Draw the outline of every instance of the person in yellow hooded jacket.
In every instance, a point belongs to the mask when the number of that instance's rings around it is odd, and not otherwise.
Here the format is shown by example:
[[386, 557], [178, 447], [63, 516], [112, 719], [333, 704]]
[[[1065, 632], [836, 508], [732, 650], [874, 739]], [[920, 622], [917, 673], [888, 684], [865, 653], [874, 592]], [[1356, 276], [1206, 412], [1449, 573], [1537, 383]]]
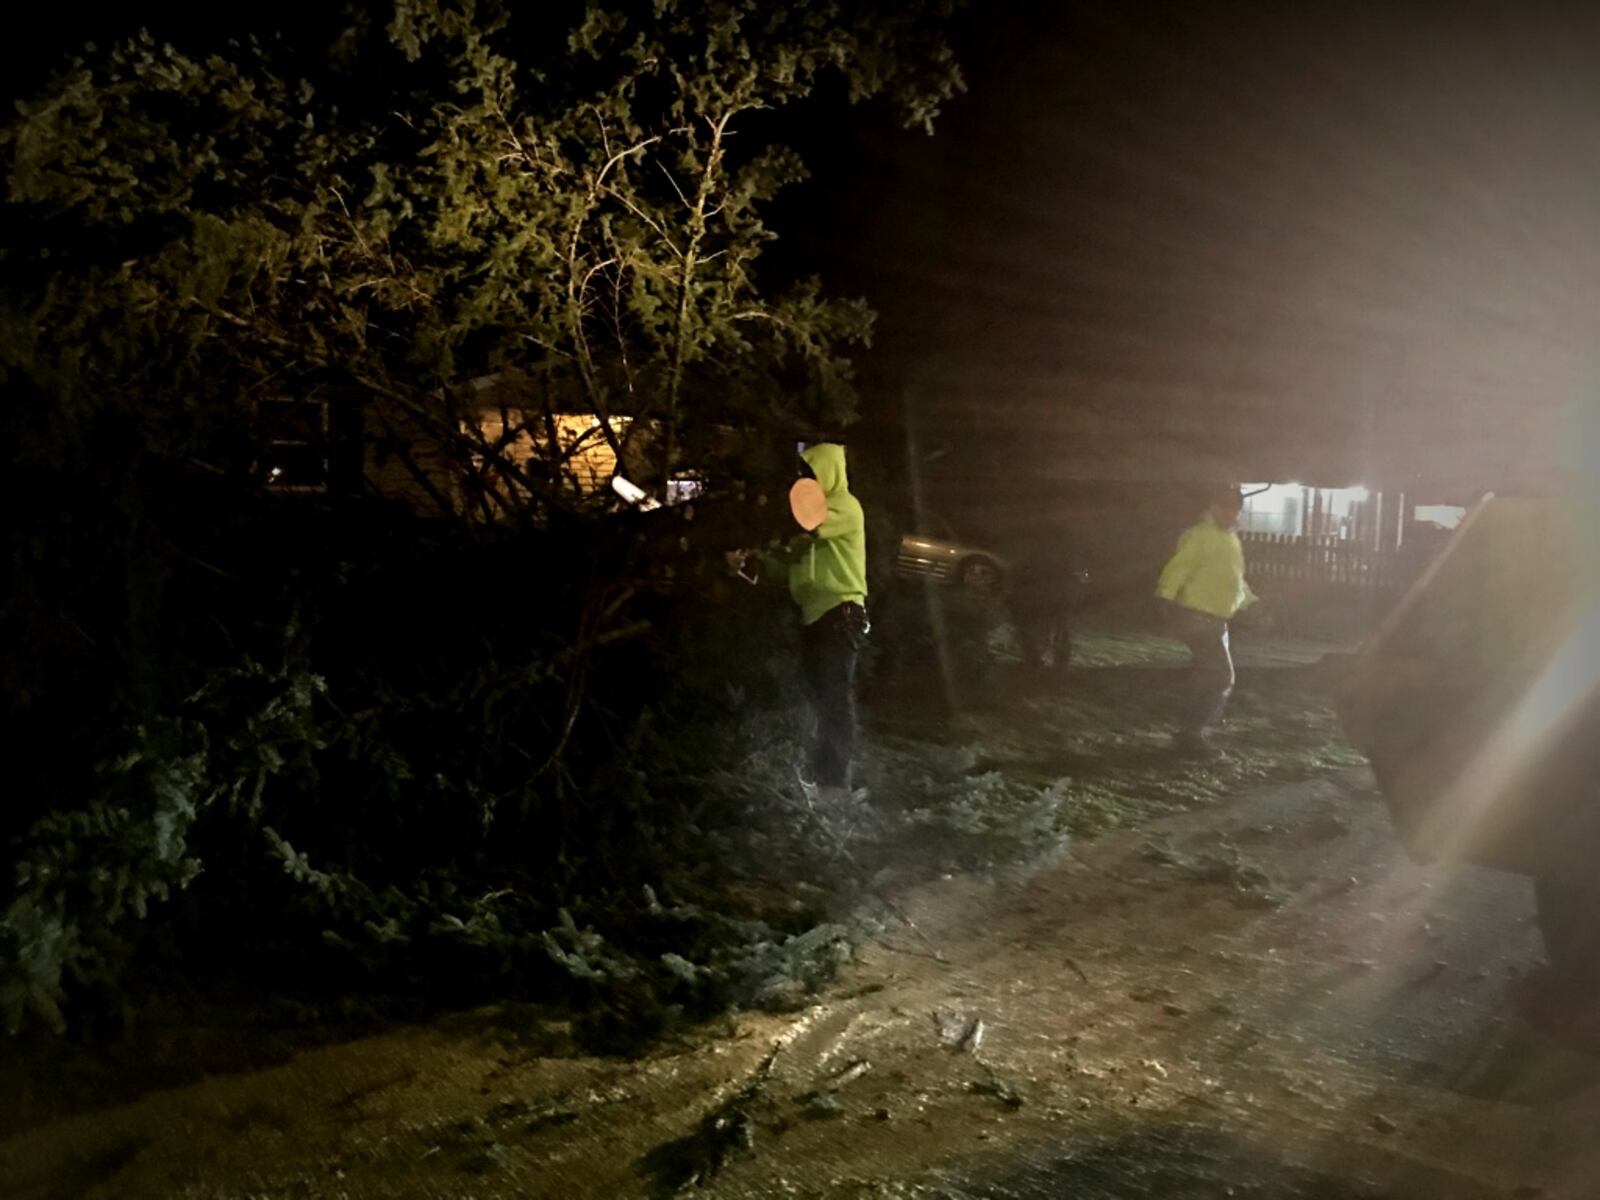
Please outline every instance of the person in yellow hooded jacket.
[[1180, 752], [1207, 755], [1214, 753], [1209, 738], [1211, 729], [1222, 719], [1235, 681], [1229, 634], [1229, 620], [1257, 599], [1246, 582], [1243, 549], [1235, 529], [1243, 506], [1239, 488], [1232, 486], [1215, 490], [1200, 521], [1182, 533], [1175, 551], [1160, 575], [1156, 595], [1168, 605], [1176, 635], [1189, 647], [1191, 658], [1189, 691], [1174, 744]]
[[815, 531], [794, 540], [783, 554], [766, 556], [762, 561], [764, 575], [786, 583], [800, 616], [804, 681], [814, 720], [814, 736], [805, 773], [820, 790], [848, 795], [857, 735], [855, 677], [858, 658], [868, 632], [865, 516], [860, 501], [849, 491], [845, 447], [833, 441], [809, 444], [801, 453], [805, 469], [819, 484], [828, 502], [825, 519]]
[[867, 595], [865, 515], [859, 500], [849, 491], [845, 447], [833, 442], [810, 444], [800, 456], [828, 500], [825, 521], [809, 536], [796, 540], [785, 560], [785, 575], [793, 601], [799, 606], [802, 626], [811, 629], [831, 611], [844, 609], [840, 616], [854, 618], [847, 605], [864, 613]]

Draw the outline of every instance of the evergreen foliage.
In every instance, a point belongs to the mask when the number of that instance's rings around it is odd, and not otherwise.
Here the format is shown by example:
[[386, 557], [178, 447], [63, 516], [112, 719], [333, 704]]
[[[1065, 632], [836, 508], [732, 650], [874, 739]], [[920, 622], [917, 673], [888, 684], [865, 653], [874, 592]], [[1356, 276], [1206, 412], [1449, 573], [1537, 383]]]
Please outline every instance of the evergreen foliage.
[[[603, 417], [595, 435], [661, 485], [679, 462], [704, 467], [727, 427], [746, 434], [847, 421], [854, 407], [847, 350], [867, 337], [871, 315], [861, 302], [827, 299], [814, 278], [785, 286], [759, 277], [758, 258], [774, 236], [761, 217], [771, 197], [806, 174], [796, 155], [777, 144], [735, 140], [759, 115], [803, 100], [834, 79], [857, 101], [884, 95], [924, 128], [961, 82], [938, 31], [949, 0], [904, 5], [711, 3], [588, 4], [570, 29], [542, 17], [523, 30], [498, 5], [404, 0], [384, 29], [354, 24], [320, 58], [254, 42], [194, 57], [146, 38], [73, 65], [3, 133], [12, 216], [0, 354], [7, 383], [37, 389], [60, 432], [86, 433], [83, 422], [118, 409], [161, 450], [237, 468], [251, 401], [332, 383], [359, 386], [386, 438], [443, 509], [541, 521], [584, 500], [553, 420], [565, 412]], [[514, 379], [516, 399], [487, 433], [470, 380]], [[445, 482], [417, 460], [417, 442], [444, 456]]]
[[[65, 1026], [73, 1006], [124, 1006], [142, 967], [211, 965], [244, 976], [367, 980], [443, 998], [563, 994], [589, 1001], [594, 1035], [626, 1043], [733, 1002], [783, 1002], [836, 963], [864, 877], [808, 811], [789, 771], [796, 735], [785, 602], [715, 582], [708, 566], [754, 527], [761, 449], [854, 412], [847, 352], [870, 330], [864, 305], [825, 297], [818, 282], [763, 279], [764, 207], [804, 166], [760, 135], [760, 119], [836, 83], [854, 100], [885, 99], [922, 129], [961, 84], [939, 30], [949, 4], [590, 3], [569, 24], [484, 3], [398, 0], [386, 25], [357, 20], [318, 49], [262, 40], [184, 51], [146, 37], [76, 60], [0, 131], [8, 193], [0, 249], [0, 377], [6, 535], [2, 717], [18, 748], [0, 830], [16, 869], [0, 886], [0, 1020]], [[371, 501], [272, 497], [261, 474], [260, 403], [315, 394], [357, 396], [359, 459], [385, 453], [404, 467], [428, 517]], [[596, 414], [593, 432], [652, 489], [692, 467], [709, 489], [693, 509], [622, 515], [584, 486], [557, 417]], [[473, 380], [511, 380], [490, 423]]]

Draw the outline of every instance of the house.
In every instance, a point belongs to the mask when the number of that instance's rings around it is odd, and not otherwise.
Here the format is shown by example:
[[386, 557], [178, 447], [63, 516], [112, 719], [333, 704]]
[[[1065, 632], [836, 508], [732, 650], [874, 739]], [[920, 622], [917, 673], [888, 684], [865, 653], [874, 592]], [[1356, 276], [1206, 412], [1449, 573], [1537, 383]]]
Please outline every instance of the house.
[[344, 387], [315, 387], [300, 395], [276, 395], [257, 401], [258, 471], [268, 491], [282, 496], [371, 495], [402, 501], [424, 515], [475, 514], [487, 520], [503, 519], [529, 495], [544, 492], [551, 505], [578, 510], [607, 510], [623, 502], [613, 484], [619, 476], [653, 494], [664, 489], [667, 505], [690, 499], [704, 486], [693, 470], [675, 474], [660, 488], [661, 429], [658, 422], [616, 414], [607, 419], [593, 412], [547, 410], [524, 379], [508, 374], [477, 378], [429, 412]]
[[1364, 486], [1316, 487], [1290, 482], [1244, 484], [1245, 500], [1239, 527], [1242, 534], [1295, 539], [1331, 540], [1380, 551], [1400, 548], [1417, 525], [1431, 525], [1446, 529], [1455, 528], [1466, 512], [1465, 506], [1450, 504], [1418, 504], [1416, 495], [1399, 489], [1372, 490]]

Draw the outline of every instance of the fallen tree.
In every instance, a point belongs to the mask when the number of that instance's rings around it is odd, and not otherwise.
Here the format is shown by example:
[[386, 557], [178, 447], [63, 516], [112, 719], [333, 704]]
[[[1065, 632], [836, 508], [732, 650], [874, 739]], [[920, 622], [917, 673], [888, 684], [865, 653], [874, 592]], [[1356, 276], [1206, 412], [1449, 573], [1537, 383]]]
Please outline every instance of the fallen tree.
[[[721, 551], [767, 524], [759, 510], [797, 428], [841, 425], [854, 410], [847, 352], [870, 328], [862, 303], [827, 299], [815, 281], [763, 281], [764, 205], [804, 170], [781, 146], [731, 140], [757, 113], [803, 102], [823, 85], [896, 104], [909, 125], [927, 126], [960, 81], [941, 36], [942, 0], [916, 5], [588, 4], [571, 24], [425, 0], [339, 29], [316, 50], [268, 40], [182, 51], [147, 36], [73, 62], [3, 130], [7, 191], [0, 348], [8, 512], [4, 718], [21, 747], [0, 832], [17, 869], [0, 894], [0, 1011], [9, 1027], [125, 1007], [152, 966], [313, 977], [464, 996], [490, 991], [587, 996], [602, 1027], [630, 1034], [813, 978], [837, 956], [836, 912], [824, 901], [731, 903], [740, 861], [795, 864], [790, 881], [835, 869], [783, 803], [792, 726], [781, 601], [717, 581]], [[381, 449], [413, 484], [399, 508], [370, 496], [278, 497], [262, 446], [264, 403], [333, 393], [358, 396], [358, 479]], [[707, 489], [696, 505], [627, 515], [585, 482], [556, 419], [576, 412], [658, 498], [690, 467]], [[475, 379], [516, 379], [487, 422]]]

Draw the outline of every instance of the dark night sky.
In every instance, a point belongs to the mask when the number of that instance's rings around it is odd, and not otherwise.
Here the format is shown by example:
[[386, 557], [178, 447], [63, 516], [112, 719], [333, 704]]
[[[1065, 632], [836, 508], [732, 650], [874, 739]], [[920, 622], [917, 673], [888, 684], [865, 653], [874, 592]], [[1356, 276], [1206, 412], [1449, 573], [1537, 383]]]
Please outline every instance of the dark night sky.
[[[781, 213], [788, 262], [820, 268], [837, 290], [865, 294], [881, 312], [877, 346], [863, 361], [864, 388], [878, 413], [905, 416], [923, 444], [958, 444], [974, 478], [1233, 476], [1379, 484], [1421, 475], [1495, 487], [1539, 468], [1547, 417], [1588, 387], [1600, 308], [1600, 24], [1593, 5], [1296, 3], [1027, 5], [991, 0], [966, 16], [959, 43], [972, 91], [952, 105], [934, 138], [895, 131], [882, 113], [823, 109], [798, 138], [817, 176]], [[53, 28], [31, 44], [12, 39], [10, 79], [25, 82], [48, 46], [139, 24], [122, 5], [47, 8]], [[140, 8], [156, 31], [190, 29], [171, 4]], [[327, 6], [257, 9], [281, 16]], [[243, 6], [210, 20], [249, 19]]]

